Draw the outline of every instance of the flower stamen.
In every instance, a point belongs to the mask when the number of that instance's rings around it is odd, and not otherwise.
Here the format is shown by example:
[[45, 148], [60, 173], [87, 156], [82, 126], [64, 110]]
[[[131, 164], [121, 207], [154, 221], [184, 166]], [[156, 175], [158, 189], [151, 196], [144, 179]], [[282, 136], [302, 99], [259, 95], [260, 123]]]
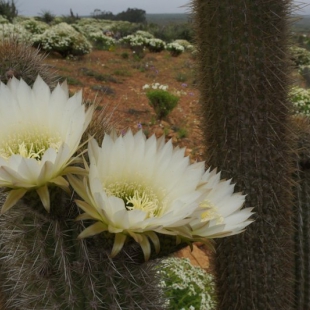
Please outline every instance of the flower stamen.
[[108, 196], [112, 195], [122, 199], [124, 201], [126, 209], [129, 211], [134, 210], [140, 210], [146, 212], [148, 218], [160, 216], [163, 209], [164, 202], [160, 199], [158, 195], [151, 189], [135, 182], [130, 183], [124, 182], [125, 183], [115, 182], [103, 187]]
[[31, 128], [31, 129], [21, 131], [17, 133], [13, 133], [8, 135], [7, 139], [3, 140], [0, 144], [0, 157], [7, 159], [14, 154], [18, 154], [25, 158], [32, 158], [40, 162], [45, 152], [49, 148], [54, 148], [57, 152], [61, 145], [61, 140], [60, 136], [56, 133], [51, 134], [45, 129], [38, 130], [37, 128]]
[[216, 220], [216, 224], [220, 224], [224, 222], [224, 217], [218, 212], [218, 208], [208, 200], [204, 200], [204, 201], [200, 203], [200, 207], [206, 209], [206, 211], [202, 212], [201, 215], [201, 222], [205, 222], [213, 220]]

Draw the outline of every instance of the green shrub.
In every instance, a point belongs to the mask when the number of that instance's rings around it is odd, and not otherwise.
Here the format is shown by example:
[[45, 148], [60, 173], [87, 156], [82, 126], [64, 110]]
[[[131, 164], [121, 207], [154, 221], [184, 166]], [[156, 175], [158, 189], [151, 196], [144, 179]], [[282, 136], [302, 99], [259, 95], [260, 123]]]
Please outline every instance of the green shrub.
[[18, 16], [18, 11], [14, 0], [9, 1], [1, 0], [0, 1], [0, 15], [4, 16], [7, 19], [11, 22], [12, 22], [14, 18]]
[[128, 59], [129, 58], [129, 54], [127, 52], [123, 52], [121, 55], [122, 58], [124, 59]]
[[198, 267], [193, 267], [190, 263], [188, 259], [182, 258], [169, 258], [164, 260], [160, 266], [160, 270], [159, 272], [163, 279], [160, 286], [163, 288], [164, 293], [167, 298], [167, 310], [211, 310], [215, 309], [216, 304], [215, 301], [215, 286], [212, 275], [207, 273]]
[[149, 100], [149, 104], [153, 107], [158, 119], [161, 119], [167, 116], [176, 106], [180, 98], [176, 96], [165, 90], [159, 89], [151, 89], [153, 90], [148, 90], [146, 94]]
[[53, 22], [55, 18], [55, 16], [51, 11], [47, 10], [42, 10], [39, 17], [40, 21], [45, 22], [43, 23], [49, 24]]

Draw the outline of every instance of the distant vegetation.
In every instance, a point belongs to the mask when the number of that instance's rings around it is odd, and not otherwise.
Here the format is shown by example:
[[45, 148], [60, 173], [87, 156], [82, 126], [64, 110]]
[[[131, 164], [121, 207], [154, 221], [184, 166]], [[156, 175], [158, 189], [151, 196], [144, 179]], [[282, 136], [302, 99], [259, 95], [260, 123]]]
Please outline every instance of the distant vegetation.
[[5, 16], [11, 23], [14, 17], [18, 16], [18, 11], [14, 0], [9, 1], [1, 0], [0, 1], [0, 15]]
[[140, 9], [134, 8], [129, 8], [125, 11], [123, 11], [115, 15], [112, 12], [108, 11], [102, 11], [99, 9], [95, 9], [93, 13], [91, 14], [93, 18], [100, 19], [120, 21], [126, 21], [134, 23], [145, 23], [146, 21], [146, 11]]
[[292, 17], [292, 30], [296, 32], [302, 32], [306, 31], [309, 32], [310, 30], [310, 15], [305, 15], [301, 16], [296, 16]]
[[189, 22], [190, 18], [190, 14], [146, 14], [146, 21], [149, 23], [153, 23], [161, 25], [165, 25], [173, 23], [176, 24], [185, 24]]

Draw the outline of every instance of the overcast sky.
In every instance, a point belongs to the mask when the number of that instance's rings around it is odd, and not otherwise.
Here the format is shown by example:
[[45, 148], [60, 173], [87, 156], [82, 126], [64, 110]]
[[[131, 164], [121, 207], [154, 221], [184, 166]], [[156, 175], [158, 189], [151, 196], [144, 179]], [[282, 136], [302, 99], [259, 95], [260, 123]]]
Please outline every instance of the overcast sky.
[[149, 13], [185, 13], [188, 9], [181, 7], [189, 2], [189, 0], [15, 0], [20, 15], [31, 16], [38, 15], [42, 10], [49, 11], [56, 15], [66, 15], [70, 13], [70, 8], [72, 8], [73, 12], [81, 16], [88, 15], [96, 9], [99, 9], [103, 11], [111, 11], [115, 14], [125, 10], [129, 7], [134, 8], [142, 9]]
[[[19, 11], [20, 15], [31, 16], [35, 16], [39, 14], [43, 11], [49, 11], [58, 16], [70, 14], [70, 8], [72, 8], [73, 12], [81, 16], [88, 15], [96, 9], [99, 9], [103, 11], [111, 11], [115, 14], [125, 10], [129, 7], [142, 9], [149, 13], [185, 13], [189, 10], [186, 6], [191, 0], [15, 0]], [[294, 2], [303, 3], [308, 6], [297, 13], [310, 15], [310, 0], [294, 0]]]

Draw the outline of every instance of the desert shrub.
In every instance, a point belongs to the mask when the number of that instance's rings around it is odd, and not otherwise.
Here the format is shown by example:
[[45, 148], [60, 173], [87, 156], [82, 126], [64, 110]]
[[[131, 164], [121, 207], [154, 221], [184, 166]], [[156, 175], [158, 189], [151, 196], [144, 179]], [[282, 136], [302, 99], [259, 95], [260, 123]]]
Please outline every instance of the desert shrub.
[[0, 24], [5, 24], [9, 23], [8, 19], [4, 16], [2, 15], [0, 15]]
[[149, 99], [149, 103], [153, 108], [156, 114], [158, 119], [162, 119], [169, 115], [171, 112], [176, 106], [179, 100], [179, 97], [175, 96], [165, 89], [159, 86], [158, 89], [151, 88], [147, 89], [146, 95]]
[[166, 46], [166, 44], [163, 40], [155, 38], [150, 38], [152, 39], [148, 39], [146, 44], [150, 52], [160, 52], [164, 50]]
[[306, 65], [310, 65], [310, 52], [304, 48], [299, 47], [295, 46], [293, 46], [290, 48], [291, 58], [294, 62], [296, 66]]
[[178, 43], [173, 42], [168, 44], [167, 43], [166, 49], [169, 51], [172, 56], [176, 57], [180, 55], [184, 52], [184, 47]]
[[114, 22], [109, 29], [115, 33], [119, 33], [121, 38], [122, 37], [123, 37], [134, 34], [137, 31], [142, 29], [144, 27], [140, 24], [127, 22], [128, 21], [117, 21], [119, 22]]
[[146, 31], [140, 30], [139, 30], [135, 32], [134, 35], [141, 36], [149, 39], [154, 38], [154, 35]]
[[182, 258], [167, 258], [161, 263], [159, 272], [162, 278], [160, 286], [163, 288], [164, 293], [167, 298], [167, 309], [172, 310], [215, 310], [216, 305], [215, 298], [215, 286], [212, 275], [208, 274], [200, 268], [191, 265], [188, 259]]
[[147, 30], [155, 36], [153, 37], [159, 38], [166, 42], [171, 42], [178, 39], [186, 40], [190, 42], [193, 42], [193, 31], [191, 26], [189, 23], [185, 23], [179, 24], [173, 23], [165, 25], [153, 24], [153, 23], [148, 25]]
[[310, 89], [306, 89], [298, 87], [293, 87], [289, 93], [289, 98], [293, 104], [295, 109], [295, 113], [298, 114], [303, 114], [309, 116], [310, 116]]
[[16, 40], [22, 41], [29, 42], [31, 37], [31, 33], [26, 30], [22, 25], [18, 24], [12, 24], [9, 23], [5, 24], [1, 24], [0, 27], [0, 39], [7, 38], [11, 38], [13, 35]]
[[91, 50], [91, 45], [86, 38], [82, 34], [78, 32], [71, 26], [65, 23], [61, 23], [47, 29], [43, 34], [33, 36], [33, 42], [35, 46], [38, 46], [42, 49], [46, 51], [51, 51], [60, 53], [61, 55], [65, 57], [69, 55], [83, 55], [89, 53]]
[[48, 29], [49, 26], [45, 23], [41, 21], [38, 21], [32, 18], [31, 18], [20, 22], [21, 27], [22, 26], [28, 31], [32, 34], [40, 34], [44, 33], [45, 30]]
[[305, 85], [308, 89], [310, 86], [310, 65], [302, 65], [298, 67], [298, 71], [301, 76], [302, 76], [304, 81], [306, 85]]
[[131, 49], [133, 52], [136, 59], [140, 59], [144, 57], [144, 52], [148, 43], [149, 39], [146, 38], [141, 36], [132, 35], [128, 35], [128, 36], [121, 38], [119, 41], [120, 44]]
[[112, 38], [103, 34], [102, 31], [96, 31], [98, 32], [93, 32], [89, 33], [88, 37], [91, 42], [92, 42], [94, 47], [98, 49], [108, 50], [115, 46], [116, 42], [115, 39]]
[[46, 55], [40, 52], [39, 50], [32, 47], [30, 42], [19, 41], [13, 34], [11, 37], [0, 39], [0, 78], [3, 83], [7, 83], [14, 75], [17, 78], [22, 78], [28, 85], [32, 85], [39, 74], [49, 86], [53, 88], [58, 80], [55, 71], [44, 62]]
[[175, 40], [171, 43], [177, 43], [182, 46], [183, 46], [185, 50], [187, 50], [191, 51], [195, 48], [194, 47], [190, 42], [186, 40], [178, 39], [179, 40]]
[[70, 14], [66, 15], [62, 15], [62, 22], [72, 25], [71, 24], [77, 23], [76, 22], [81, 18], [77, 15], [79, 14], [74, 14], [72, 9], [70, 9]]
[[55, 18], [55, 16], [52, 12], [47, 10], [43, 10], [39, 15], [40, 22], [41, 21], [45, 23], [49, 24], [53, 22]]
[[18, 11], [14, 0], [9, 1], [1, 0], [0, 1], [0, 15], [4, 16], [11, 22], [12, 22], [14, 18], [18, 16]]
[[124, 59], [128, 59], [129, 58], [129, 54], [127, 52], [123, 52], [121, 55], [122, 58]]
[[140, 46], [145, 47], [147, 46], [149, 39], [146, 38], [142, 36], [136, 35], [127, 35], [127, 36], [120, 39], [119, 41], [121, 44], [131, 48], [132, 47]]

